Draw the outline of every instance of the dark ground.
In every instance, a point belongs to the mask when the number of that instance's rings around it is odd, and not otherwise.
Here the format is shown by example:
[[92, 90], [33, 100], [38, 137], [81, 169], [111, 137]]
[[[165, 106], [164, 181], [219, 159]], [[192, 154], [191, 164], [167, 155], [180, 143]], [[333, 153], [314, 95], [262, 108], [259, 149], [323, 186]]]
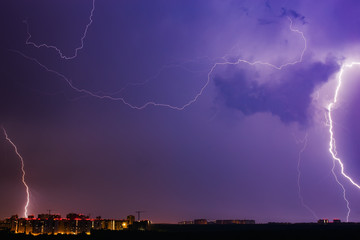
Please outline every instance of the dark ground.
[[152, 224], [150, 230], [146, 231], [131, 231], [127, 230], [121, 231], [93, 231], [91, 235], [79, 235], [73, 236], [65, 235], [47, 236], [49, 235], [39, 236], [29, 236], [21, 234], [15, 234], [5, 231], [0, 231], [0, 239], [23, 239], [46, 240], [55, 239], [60, 240], [65, 239], [73, 240], [111, 239], [165, 239], [169, 240], [174, 239], [183, 239], [187, 240], [194, 239], [257, 239], [287, 239], [291, 240], [296, 239], [337, 239], [341, 240], [346, 239], [360, 239], [360, 224], [329, 224], [325, 225], [313, 224], [267, 224], [245, 225], [182, 225], [160, 224]]

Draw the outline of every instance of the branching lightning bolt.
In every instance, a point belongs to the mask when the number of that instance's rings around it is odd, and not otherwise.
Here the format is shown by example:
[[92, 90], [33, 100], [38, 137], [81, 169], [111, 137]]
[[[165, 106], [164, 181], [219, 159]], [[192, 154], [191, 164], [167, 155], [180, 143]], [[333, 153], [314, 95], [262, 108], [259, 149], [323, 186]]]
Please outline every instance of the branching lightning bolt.
[[27, 199], [24, 208], [24, 212], [23, 214], [25, 218], [28, 216], [28, 208], [30, 201], [30, 194], [29, 187], [26, 182], [25, 180], [25, 176], [24, 161], [22, 157], [18, 151], [17, 147], [8, 136], [8, 135], [4, 127], [2, 127], [3, 131], [7, 141], [12, 145], [15, 151], [15, 152], [19, 158], [21, 162], [22, 180], [23, 185], [25, 186]]
[[[134, 105], [128, 102], [122, 97], [114, 97], [114, 95], [101, 95], [86, 89], [75, 86], [69, 78], [63, 74], [55, 70], [48, 67], [40, 62], [35, 58], [28, 56], [21, 52], [16, 50], [10, 50], [29, 60], [34, 62], [47, 71], [56, 75], [65, 81], [70, 88], [79, 93], [81, 93], [100, 99], [106, 99], [115, 101], [119, 101], [133, 109], [142, 110], [149, 106], [164, 107], [176, 110], [183, 110], [197, 101], [210, 83], [212, 74], [218, 66], [225, 65], [237, 65], [243, 63], [253, 66], [256, 65], [268, 66], [274, 69], [281, 70], [286, 67], [300, 63], [303, 61], [303, 57], [307, 49], [307, 41], [302, 31], [293, 28], [293, 22], [291, 18], [288, 18], [290, 22], [289, 30], [292, 32], [299, 34], [303, 40], [304, 46], [298, 59], [294, 61], [285, 63], [280, 65], [276, 65], [271, 63], [258, 60], [253, 62], [240, 58], [234, 61], [229, 61], [225, 55], [220, 62], [215, 62], [210, 68], [208, 72], [206, 81], [194, 97], [182, 106], [174, 106], [169, 104], [150, 101], [142, 105]], [[344, 186], [340, 182], [335, 172], [336, 162], [340, 167], [341, 173], [351, 184], [360, 189], [360, 185], [345, 173], [344, 164], [337, 154], [333, 126], [332, 113], [337, 101], [342, 82], [342, 76], [346, 68], [351, 68], [355, 65], [360, 65], [360, 62], [353, 62], [349, 64], [343, 65], [339, 73], [337, 85], [333, 99], [327, 107], [327, 117], [330, 137], [329, 146], [329, 151], [333, 159], [333, 165], [332, 172], [337, 182], [343, 190], [343, 196], [347, 206], [347, 221], [348, 221], [350, 213], [349, 201], [347, 200]], [[84, 32], [81, 38], [81, 45], [74, 50], [74, 54], [71, 56], [65, 56], [58, 47], [45, 44], [37, 44], [31, 41], [32, 36], [30, 32], [28, 21], [24, 21], [27, 27], [28, 38], [26, 40], [26, 44], [38, 48], [48, 48], [56, 51], [62, 59], [68, 60], [76, 58], [79, 52], [84, 46], [84, 42], [89, 28], [93, 21], [92, 17], [95, 10], [95, 0], [92, 0], [92, 9], [89, 17], [89, 21], [85, 28]], [[316, 217], [315, 213], [305, 204], [301, 195], [300, 184], [300, 178], [301, 174], [300, 169], [301, 156], [307, 145], [307, 134], [303, 141], [303, 148], [300, 150], [298, 158], [298, 181], [299, 197], [304, 207], [306, 208]], [[16, 147], [7, 136], [5, 129], [3, 129], [8, 141], [14, 146], [17, 153], [23, 164], [23, 160], [17, 151]], [[28, 188], [24, 180], [25, 173], [23, 170], [23, 182], [27, 189], [28, 194]], [[27, 209], [28, 201], [26, 207]]]
[[300, 168], [302, 157], [302, 155], [306, 148], [308, 143], [308, 133], [306, 133], [303, 139], [297, 140], [296, 138], [296, 142], [299, 144], [302, 144], [302, 148], [300, 150], [298, 154], [298, 158], [297, 171], [298, 175], [297, 180], [298, 192], [298, 196], [301, 202], [302, 206], [308, 210], [313, 216], [316, 219], [318, 219], [318, 217], [314, 211], [306, 204], [303, 197], [301, 193], [301, 186], [300, 182], [301, 178], [301, 172]]
[[268, 66], [275, 69], [280, 70], [284, 69], [283, 68], [288, 66], [297, 64], [303, 61], [303, 57], [307, 49], [307, 41], [304, 35], [304, 33], [298, 30], [293, 28], [293, 22], [291, 18], [288, 18], [290, 22], [290, 26], [289, 27], [290, 31], [296, 33], [300, 35], [304, 42], [304, 46], [301, 53], [299, 59], [292, 62], [288, 62], [278, 66], [270, 63], [269, 62], [257, 61], [252, 62], [242, 59], [238, 59], [237, 61], [233, 62], [228, 62], [228, 61], [220, 63], [215, 63], [215, 65], [214, 66], [218, 64], [219, 65], [236, 65], [241, 63], [245, 63], [251, 65], [261, 65]]
[[27, 20], [23, 20], [24, 24], [26, 24], [28, 37], [25, 42], [27, 45], [31, 45], [37, 48], [46, 48], [55, 50], [59, 55], [62, 59], [70, 60], [76, 58], [78, 54], [78, 50], [79, 52], [84, 46], [84, 41], [87, 35], [88, 30], [93, 21], [93, 14], [95, 10], [95, 0], [93, 0], [92, 3], [92, 7], [89, 18], [89, 21], [85, 28], [84, 32], [80, 40], [81, 41], [81, 45], [79, 47], [75, 48], [74, 53], [72, 56], [67, 56], [63, 54], [61, 50], [57, 47], [52, 45], [49, 45], [44, 43], [40, 44], [36, 44], [35, 42], [30, 41], [30, 40], [32, 37]]
[[342, 161], [338, 156], [336, 149], [336, 139], [335, 141], [333, 126], [334, 126], [332, 118], [332, 112], [337, 102], [343, 79], [342, 79], [345, 68], [351, 68], [354, 66], [360, 66], [360, 62], [352, 62], [349, 64], [344, 64], [341, 68], [339, 72], [337, 80], [337, 84], [332, 102], [329, 103], [327, 107], [328, 113], [327, 117], [329, 129], [330, 138], [329, 143], [329, 151], [332, 157], [334, 163], [333, 164], [332, 172], [337, 182], [341, 187], [343, 191], [343, 196], [347, 206], [348, 211], [347, 214], [347, 222], [349, 219], [349, 217], [351, 209], [350, 208], [348, 199], [346, 197], [346, 192], [344, 186], [340, 182], [337, 177], [337, 176], [334, 171], [335, 167], [335, 163], [337, 162], [340, 167], [340, 172], [342, 176], [346, 178], [349, 182], [357, 188], [360, 189], [360, 185], [353, 180], [350, 176], [345, 173], [344, 165]]
[[[288, 66], [297, 64], [302, 62], [305, 52], [307, 48], [307, 42], [303, 32], [293, 28], [293, 22], [291, 18], [288, 18], [290, 22], [290, 26], [289, 27], [290, 31], [296, 33], [300, 35], [304, 42], [304, 46], [298, 59], [292, 62], [288, 62], [281, 65], [275, 65], [271, 63], [260, 61], [256, 61], [252, 62], [242, 59], [238, 59], [235, 61], [229, 61], [224, 57], [220, 58], [224, 61], [214, 63], [211, 67], [207, 74], [207, 79], [204, 85], [200, 89], [198, 93], [190, 100], [182, 106], [174, 106], [170, 104], [163, 103], [159, 103], [152, 101], [147, 102], [140, 106], [134, 105], [128, 102], [125, 98], [121, 97], [115, 97], [112, 95], [100, 95], [96, 93], [86, 89], [75, 86], [70, 79], [63, 74], [55, 70], [51, 69], [40, 62], [35, 58], [28, 56], [21, 52], [17, 50], [10, 50], [20, 55], [25, 58], [34, 62], [47, 71], [52, 73], [63, 79], [68, 85], [71, 88], [77, 92], [85, 94], [95, 98], [112, 100], [115, 101], [119, 101], [133, 109], [142, 110], [149, 106], [162, 107], [169, 108], [175, 110], [183, 110], [191, 105], [196, 102], [203, 93], [211, 81], [211, 77], [214, 71], [218, 66], [225, 65], [237, 65], [243, 63], [253, 66], [254, 65], [261, 65], [270, 67], [275, 69], [280, 70]], [[45, 47], [52, 48], [58, 50], [58, 48], [51, 46], [44, 45]], [[40, 48], [42, 45], [31, 44]], [[86, 29], [91, 25], [91, 20]], [[85, 38], [86, 34], [86, 30], [83, 36]], [[61, 51], [58, 51], [62, 57]], [[75, 55], [70, 58], [76, 57], [76, 53]], [[93, 11], [95, 8], [93, 6]], [[81, 47], [77, 49], [81, 49]]]

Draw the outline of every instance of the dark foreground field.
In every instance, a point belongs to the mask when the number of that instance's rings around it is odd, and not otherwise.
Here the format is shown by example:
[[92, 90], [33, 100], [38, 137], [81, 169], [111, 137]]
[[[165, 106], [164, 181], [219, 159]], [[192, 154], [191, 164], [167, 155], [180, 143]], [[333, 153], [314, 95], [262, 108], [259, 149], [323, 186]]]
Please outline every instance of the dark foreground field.
[[245, 225], [182, 225], [160, 224], [154, 224], [149, 231], [95, 231], [90, 235], [80, 235], [72, 236], [66, 235], [46, 236], [30, 236], [19, 234], [14, 234], [4, 231], [0, 231], [0, 239], [29, 239], [40, 240], [55, 239], [59, 240], [66, 239], [72, 240], [84, 239], [88, 240], [95, 239], [165, 239], [169, 240], [176, 239], [182, 239], [186, 240], [195, 239], [248, 239], [307, 239], [360, 239], [360, 224], [330, 224], [326, 225], [310, 224], [267, 224]]

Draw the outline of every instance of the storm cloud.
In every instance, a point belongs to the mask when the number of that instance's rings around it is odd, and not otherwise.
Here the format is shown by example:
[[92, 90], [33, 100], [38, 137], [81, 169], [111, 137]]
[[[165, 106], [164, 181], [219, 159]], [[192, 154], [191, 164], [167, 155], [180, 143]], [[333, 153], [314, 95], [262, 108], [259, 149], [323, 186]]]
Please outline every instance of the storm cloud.
[[[311, 112], [309, 109], [312, 101], [311, 96], [315, 89], [327, 81], [333, 74], [339, 70], [339, 66], [334, 58], [328, 58], [325, 62], [315, 61], [302, 63], [295, 66], [290, 66], [273, 74], [263, 76], [259, 76], [259, 70], [252, 67], [246, 66], [236, 67], [236, 69], [232, 69], [232, 74], [228, 77], [224, 77], [217, 75], [214, 79], [215, 84], [221, 97], [227, 106], [238, 110], [247, 115], [251, 115], [260, 112], [268, 112], [279, 117], [283, 123], [297, 122], [303, 125], [308, 125], [311, 121]], [[259, 82], [257, 79], [266, 77]]]

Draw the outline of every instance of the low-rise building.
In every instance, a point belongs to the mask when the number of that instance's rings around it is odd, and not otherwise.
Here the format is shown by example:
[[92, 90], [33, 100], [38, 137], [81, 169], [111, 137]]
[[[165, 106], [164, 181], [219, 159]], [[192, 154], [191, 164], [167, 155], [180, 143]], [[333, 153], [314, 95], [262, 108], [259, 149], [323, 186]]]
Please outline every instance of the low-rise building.
[[15, 233], [21, 233], [37, 235], [42, 234], [82, 234], [80, 233], [90, 234], [92, 230], [113, 230], [117, 231], [126, 229], [138, 222], [133, 221], [133, 219], [130, 215], [126, 220], [102, 219], [99, 216], [95, 219], [91, 219], [87, 216], [81, 214], [71, 213], [65, 218], [61, 218], [61, 215], [39, 214], [37, 219], [30, 215], [29, 218], [20, 218], [16, 215], [14, 215], [10, 218], [6, 219], [1, 226], [5, 226], [11, 231]]

